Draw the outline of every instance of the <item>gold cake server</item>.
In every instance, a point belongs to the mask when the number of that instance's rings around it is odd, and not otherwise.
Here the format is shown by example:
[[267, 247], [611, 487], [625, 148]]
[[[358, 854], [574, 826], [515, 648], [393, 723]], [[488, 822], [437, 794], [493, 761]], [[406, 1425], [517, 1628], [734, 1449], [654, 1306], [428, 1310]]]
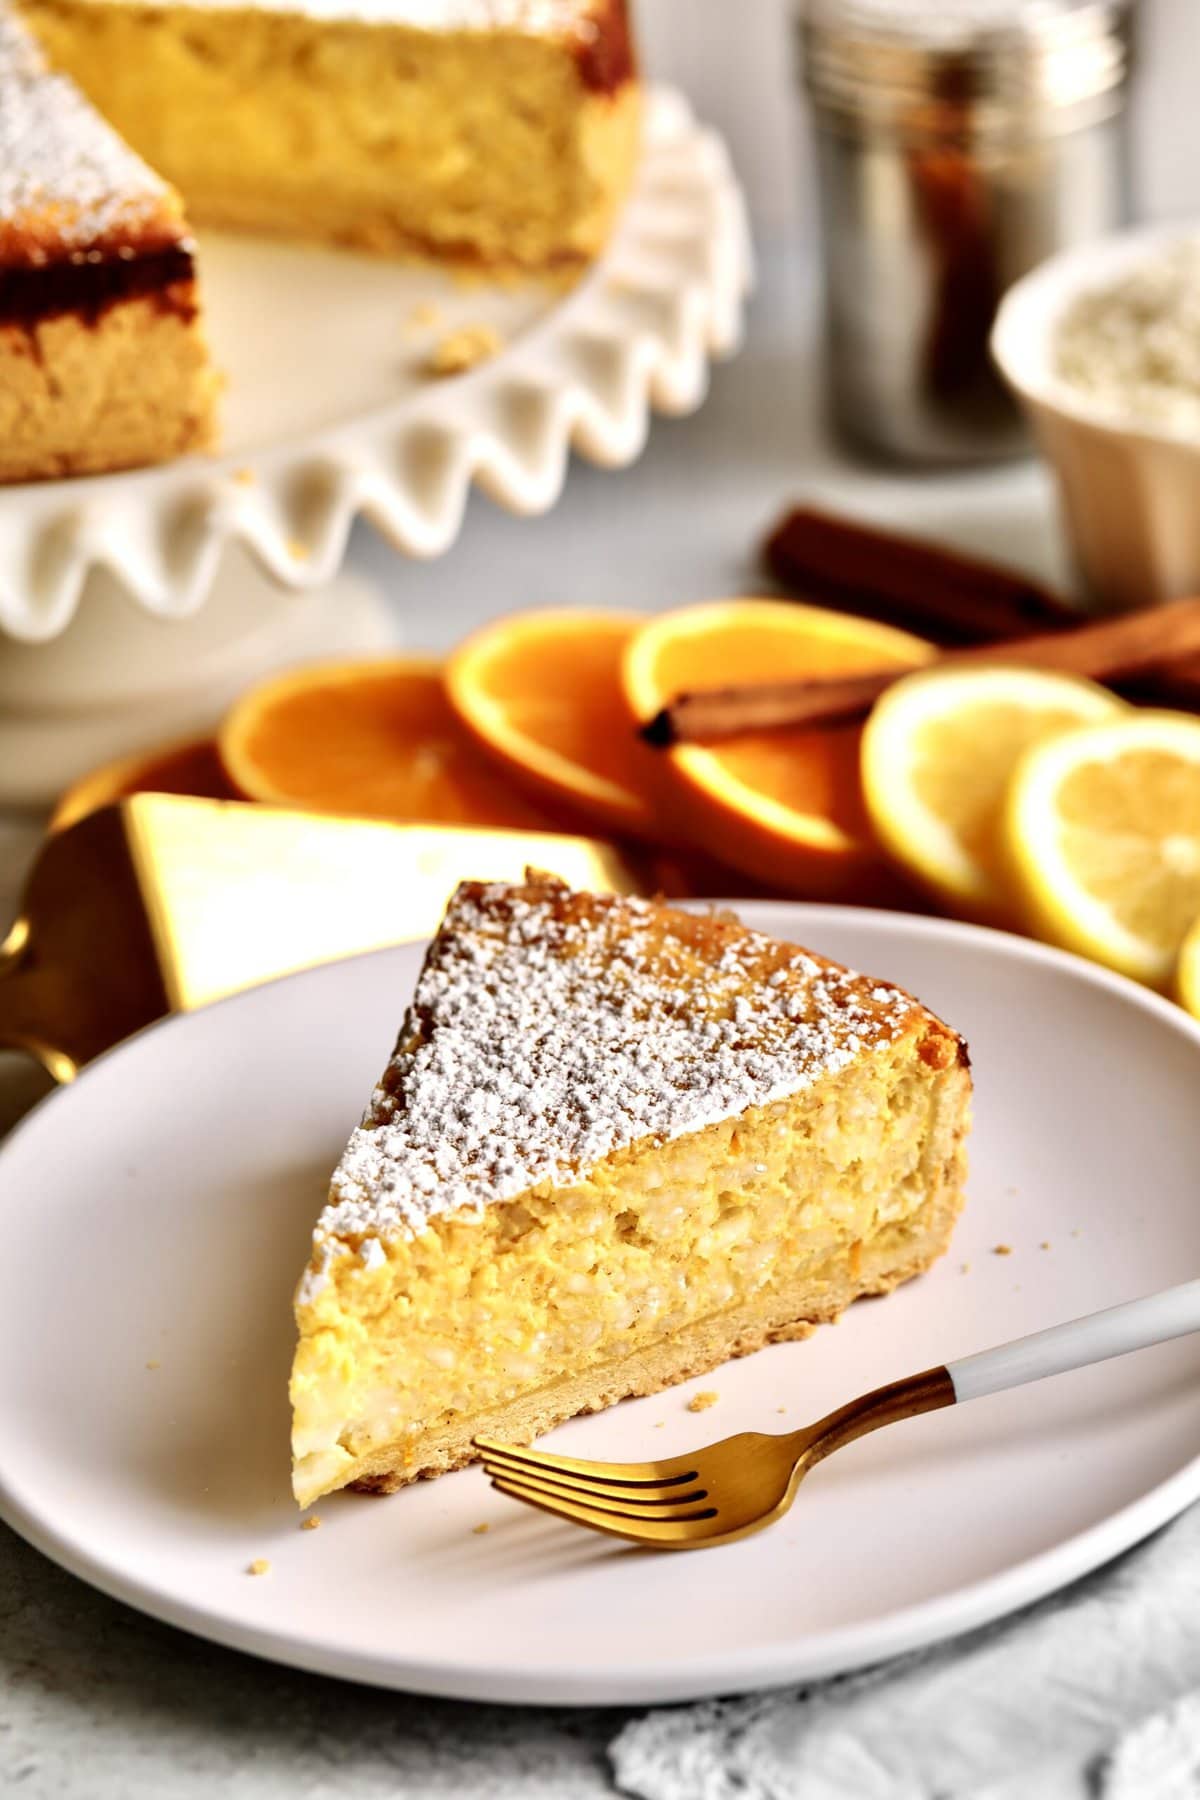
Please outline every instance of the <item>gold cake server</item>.
[[547, 833], [365, 821], [165, 794], [141, 794], [104, 807], [46, 840], [27, 882], [19, 916], [0, 948], [0, 1047], [28, 1050], [59, 1082], [71, 1080], [83, 1064], [128, 1035], [171, 1012], [186, 1011], [284, 973], [432, 933], [453, 888], [460, 879], [514, 879], [530, 865], [556, 873], [573, 886], [624, 893], [650, 891], [655, 884], [651, 868], [601, 840]]

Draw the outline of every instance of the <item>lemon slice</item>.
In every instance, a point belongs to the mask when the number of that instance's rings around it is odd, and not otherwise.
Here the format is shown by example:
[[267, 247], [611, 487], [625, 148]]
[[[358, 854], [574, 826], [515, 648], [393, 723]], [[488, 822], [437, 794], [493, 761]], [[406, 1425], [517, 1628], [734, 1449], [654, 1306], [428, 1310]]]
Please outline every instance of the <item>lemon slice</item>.
[[1006, 843], [1029, 921], [1039, 935], [1157, 987], [1168, 984], [1181, 947], [1200, 912], [1200, 720], [1182, 714], [1130, 711], [1108, 723], [1082, 729], [1030, 751], [1015, 771], [1005, 810]]
[[1026, 667], [993, 665], [957, 669], [949, 665], [907, 676], [888, 689], [875, 706], [862, 738], [862, 781], [867, 810], [875, 832], [888, 853], [954, 911], [985, 920], [1007, 922], [1011, 912], [1000, 825], [1006, 787], [1014, 766], [1029, 747], [1081, 724], [1113, 717], [1126, 710], [1114, 696], [1086, 680]]
[[1180, 949], [1175, 978], [1176, 994], [1182, 1005], [1196, 1018], [1200, 1019], [1200, 917], [1189, 930]]

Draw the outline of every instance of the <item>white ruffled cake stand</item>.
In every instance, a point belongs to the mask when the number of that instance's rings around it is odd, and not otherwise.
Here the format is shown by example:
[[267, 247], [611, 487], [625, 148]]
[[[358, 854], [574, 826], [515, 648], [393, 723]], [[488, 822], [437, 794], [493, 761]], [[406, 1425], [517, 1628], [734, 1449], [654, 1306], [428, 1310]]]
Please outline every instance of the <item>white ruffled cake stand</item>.
[[[571, 450], [604, 467], [629, 464], [644, 446], [651, 412], [687, 414], [705, 397], [709, 359], [737, 348], [751, 267], [743, 201], [721, 138], [697, 124], [681, 95], [658, 88], [649, 95], [643, 155], [632, 195], [604, 257], [567, 295], [540, 286], [458, 281], [437, 270], [247, 238], [204, 236], [201, 263], [216, 359], [228, 377], [222, 454], [122, 474], [0, 488], [0, 805], [44, 804], [87, 765], [210, 725], [235, 693], [258, 673], [312, 656], [361, 653], [397, 640], [384, 595], [341, 567], [351, 526], [361, 514], [407, 557], [436, 557], [456, 540], [471, 483], [517, 514], [544, 512], [560, 495]], [[487, 326], [504, 347], [465, 374], [435, 380], [426, 369], [433, 350], [452, 332]]]

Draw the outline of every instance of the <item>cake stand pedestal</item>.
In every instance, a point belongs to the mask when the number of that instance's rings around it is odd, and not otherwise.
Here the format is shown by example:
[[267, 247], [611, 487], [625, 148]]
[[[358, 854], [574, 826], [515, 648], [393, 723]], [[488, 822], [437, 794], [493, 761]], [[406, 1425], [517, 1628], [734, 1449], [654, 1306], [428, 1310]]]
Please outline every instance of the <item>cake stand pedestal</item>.
[[308, 660], [375, 653], [395, 645], [399, 636], [394, 605], [364, 577], [344, 570], [319, 588], [291, 593], [266, 576], [241, 545], [228, 545], [203, 607], [187, 619], [165, 622], [137, 606], [118, 579], [100, 569], [90, 574], [71, 628], [44, 644], [29, 644], [0, 636], [0, 807], [44, 807], [87, 768], [163, 742], [208, 732], [245, 686], [277, 669]]

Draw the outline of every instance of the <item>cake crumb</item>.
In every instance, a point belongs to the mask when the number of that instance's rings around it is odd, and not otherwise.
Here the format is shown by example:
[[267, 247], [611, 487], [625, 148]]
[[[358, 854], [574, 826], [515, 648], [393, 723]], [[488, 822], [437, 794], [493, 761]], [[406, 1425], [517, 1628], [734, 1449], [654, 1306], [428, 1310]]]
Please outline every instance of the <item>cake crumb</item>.
[[654, 1423], [654, 1429], [663, 1429], [665, 1426], [665, 1420], [661, 1420]]
[[402, 328], [405, 335], [410, 336], [436, 328], [442, 321], [441, 309], [431, 301], [425, 301], [412, 307], [403, 322]]
[[287, 541], [287, 552], [294, 560], [303, 561], [310, 559], [312, 552], [310, 546], [301, 539], [292, 538]]
[[270, 1572], [271, 1565], [268, 1559], [262, 1558], [255, 1558], [248, 1566], [246, 1571], [249, 1575], [257, 1577], [264, 1576]]
[[787, 1410], [786, 1406], [780, 1406], [776, 1408], [777, 1414], [786, 1414]]
[[244, 466], [232, 471], [232, 481], [241, 486], [250, 486], [255, 485], [258, 479], [256, 471], [252, 467]]
[[1047, 1240], [1042, 1240], [1039, 1246], [1042, 1251], [1050, 1251], [1051, 1247], [1051, 1243]]
[[968, 1275], [971, 1269], [971, 1264], [969, 1261], [965, 1261], [960, 1264], [960, 1273], [963, 1275]]
[[719, 1396], [718, 1392], [714, 1390], [702, 1390], [691, 1397], [686, 1404], [687, 1410], [692, 1413], [699, 1413], [712, 1407], [718, 1402]]
[[472, 1535], [482, 1535], [488, 1533], [490, 1529], [490, 1524], [485, 1521], [477, 1524], [472, 1528]]
[[998, 1243], [993, 1248], [993, 1254], [1000, 1256], [1008, 1256], [1012, 1254], [1012, 1246], [1005, 1243]]
[[320, 1516], [314, 1515], [301, 1522], [300, 1529], [304, 1531], [314, 1531], [320, 1528], [323, 1522]]
[[1080, 1228], [1073, 1228], [1070, 1234], [1072, 1238], [1079, 1238], [1082, 1234]]
[[145, 1368], [149, 1371], [153, 1371], [158, 1370], [161, 1366], [160, 1360], [155, 1359], [151, 1359], [145, 1362]]
[[498, 354], [503, 347], [504, 340], [493, 326], [483, 323], [465, 325], [444, 335], [434, 347], [424, 365], [425, 373], [434, 377], [444, 377], [463, 373]]

